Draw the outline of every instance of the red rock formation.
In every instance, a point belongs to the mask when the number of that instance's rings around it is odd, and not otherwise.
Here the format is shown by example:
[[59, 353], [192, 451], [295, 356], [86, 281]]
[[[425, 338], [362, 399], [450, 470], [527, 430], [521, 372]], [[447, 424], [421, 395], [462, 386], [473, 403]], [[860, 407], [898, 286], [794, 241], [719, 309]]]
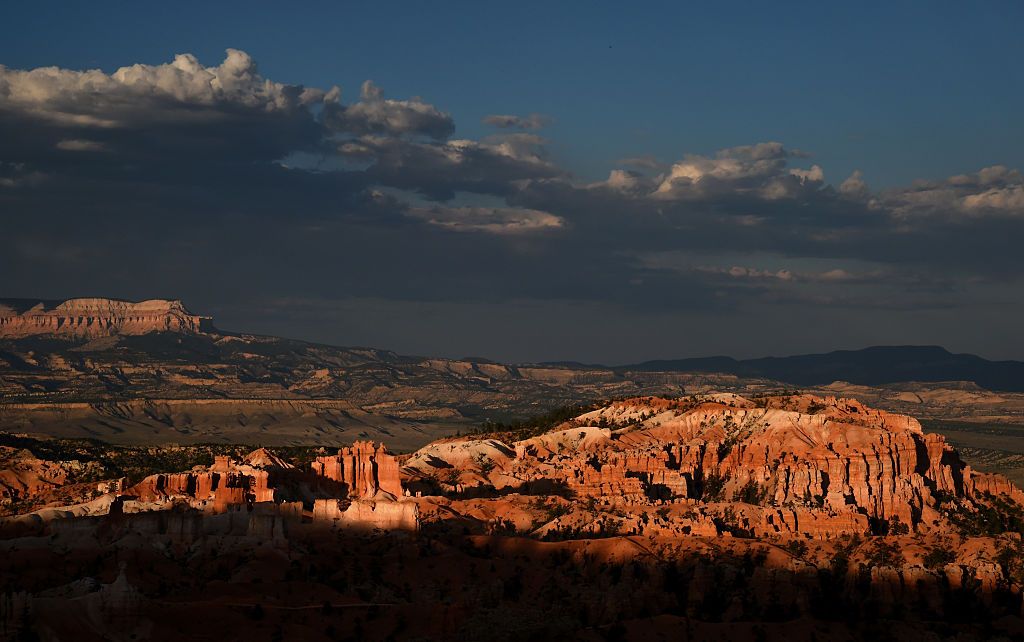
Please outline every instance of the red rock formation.
[[[938, 499], [957, 498], [968, 503], [984, 500], [984, 494], [1003, 495], [1024, 506], [1024, 493], [998, 475], [980, 475], [972, 471], [940, 435], [925, 434], [916, 419], [865, 407], [857, 401], [832, 397], [784, 396], [747, 399], [734, 395], [717, 395], [676, 400], [650, 398], [628, 399], [578, 417], [552, 431], [502, 448], [515, 453], [484, 469], [475, 461], [485, 440], [451, 441], [426, 447], [407, 461], [411, 476], [466, 480], [473, 477], [503, 492], [524, 488], [537, 489], [540, 482], [598, 506], [614, 506], [619, 515], [615, 528], [639, 533], [651, 530], [649, 507], [686, 503], [692, 512], [713, 518], [719, 531], [771, 536], [795, 533], [821, 538], [843, 533], [884, 533], [905, 528], [921, 532], [944, 527], [944, 510]], [[592, 525], [577, 520], [568, 527], [586, 532]], [[699, 528], [694, 518], [687, 518], [687, 528]], [[664, 526], [671, 531], [684, 522]]]
[[313, 513], [314, 522], [348, 530], [399, 530], [414, 531], [419, 528], [419, 514], [417, 505], [410, 501], [390, 501], [357, 500], [350, 502], [332, 499], [317, 499], [314, 504]]
[[199, 333], [205, 318], [189, 313], [179, 300], [150, 300], [135, 302], [98, 298], [88, 299], [71, 299], [55, 304], [42, 302], [32, 305], [17, 305], [10, 303], [0, 303], [0, 338], [17, 338], [38, 335], [47, 335], [74, 338], [91, 338], [115, 335], [138, 335], [153, 332]]
[[311, 465], [313, 473], [346, 484], [349, 490], [349, 498], [371, 498], [379, 492], [384, 492], [395, 498], [403, 496], [397, 461], [392, 455], [388, 454], [384, 445], [375, 447], [373, 442], [355, 442], [351, 448], [341, 448], [337, 455], [318, 457]]
[[193, 501], [203, 508], [218, 512], [225, 512], [231, 505], [259, 502], [271, 502], [275, 500], [275, 489], [270, 486], [269, 471], [246, 464], [237, 465], [227, 456], [216, 456], [214, 464], [206, 471], [152, 475], [126, 491], [126, 495], [134, 497], [143, 502], [164, 502], [177, 499]]

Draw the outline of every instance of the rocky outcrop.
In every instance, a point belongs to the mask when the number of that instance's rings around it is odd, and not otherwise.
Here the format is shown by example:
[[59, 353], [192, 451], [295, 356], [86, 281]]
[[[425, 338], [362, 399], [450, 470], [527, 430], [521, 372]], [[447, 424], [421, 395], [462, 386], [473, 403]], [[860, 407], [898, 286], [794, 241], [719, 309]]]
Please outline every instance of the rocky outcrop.
[[[226, 456], [217, 456], [208, 470], [198, 470], [182, 473], [165, 473], [150, 475], [124, 493], [139, 502], [159, 504], [179, 500], [198, 508], [216, 513], [226, 512], [231, 505], [275, 501], [275, 490], [270, 483], [270, 471], [260, 466], [236, 463]], [[262, 454], [258, 451], [247, 456], [246, 460], [272, 463], [277, 457], [269, 453]]]
[[208, 319], [188, 312], [180, 301], [158, 299], [133, 302], [101, 298], [80, 298], [57, 302], [40, 302], [32, 304], [22, 301], [0, 301], [0, 338], [20, 338], [40, 335], [73, 338], [93, 338], [116, 335], [138, 335], [156, 332], [198, 333]]
[[[975, 473], [939, 435], [924, 433], [919, 422], [910, 417], [873, 409], [851, 399], [797, 395], [745, 398], [731, 393], [678, 399], [630, 398], [584, 414], [549, 432], [507, 445], [474, 438], [431, 445], [412, 456], [407, 463], [410, 478], [454, 479], [464, 484], [490, 484], [497, 493], [535, 491], [543, 481], [552, 493], [615, 509], [617, 519], [602, 526], [642, 534], [652, 530], [651, 507], [685, 504], [689, 516], [663, 528], [701, 530], [699, 515], [711, 519], [719, 532], [761, 537], [797, 534], [824, 539], [841, 533], [857, 534], [942, 530], [952, 502], [967, 511], [990, 496], [1001, 496], [1024, 507], [1024, 494], [1002, 476]], [[557, 527], [588, 532], [595, 527], [585, 521], [566, 525], [562, 519]], [[515, 455], [487, 460], [480, 454], [485, 443], [493, 450]]]
[[27, 450], [8, 447], [0, 447], [0, 502], [6, 503], [40, 494], [55, 486], [60, 486], [67, 482], [69, 475], [68, 468], [56, 462], [39, 459]]
[[317, 499], [314, 504], [313, 513], [314, 523], [329, 525], [335, 528], [347, 530], [363, 531], [382, 530], [390, 531], [394, 530], [415, 531], [419, 526], [419, 517], [418, 506], [412, 501], [374, 500], [358, 500], [350, 502], [332, 499]]
[[373, 442], [357, 442], [350, 448], [341, 448], [336, 455], [318, 457], [311, 465], [312, 471], [316, 474], [347, 485], [349, 498], [371, 498], [383, 493], [388, 495], [393, 499], [403, 495], [397, 460], [388, 453], [384, 445], [375, 446]]

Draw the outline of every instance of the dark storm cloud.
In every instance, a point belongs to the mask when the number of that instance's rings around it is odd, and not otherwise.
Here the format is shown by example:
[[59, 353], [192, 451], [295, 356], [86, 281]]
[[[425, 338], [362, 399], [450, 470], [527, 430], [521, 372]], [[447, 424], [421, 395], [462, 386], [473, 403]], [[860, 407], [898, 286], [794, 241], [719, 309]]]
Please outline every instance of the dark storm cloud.
[[[134, 65], [110, 73], [49, 68], [23, 71], [0, 68], [0, 271], [7, 294], [117, 294], [122, 296], [301, 297], [312, 300], [358, 297], [423, 302], [586, 301], [651, 310], [730, 310], [749, 302], [797, 306], [944, 306], [985, 284], [1014, 282], [1024, 276], [1024, 181], [1019, 172], [1001, 167], [876, 193], [858, 172], [833, 186], [808, 156], [773, 141], [726, 149], [710, 156], [688, 155], [666, 166], [647, 158], [625, 161], [602, 182], [585, 183], [551, 160], [544, 137], [516, 131], [479, 140], [457, 139], [451, 115], [420, 99], [390, 99], [368, 81], [355, 102], [344, 104], [340, 88], [307, 88], [266, 79], [246, 53], [230, 49], [224, 63], [210, 68], [186, 54], [165, 65]], [[537, 129], [541, 117], [491, 116], [484, 122], [504, 128]]]

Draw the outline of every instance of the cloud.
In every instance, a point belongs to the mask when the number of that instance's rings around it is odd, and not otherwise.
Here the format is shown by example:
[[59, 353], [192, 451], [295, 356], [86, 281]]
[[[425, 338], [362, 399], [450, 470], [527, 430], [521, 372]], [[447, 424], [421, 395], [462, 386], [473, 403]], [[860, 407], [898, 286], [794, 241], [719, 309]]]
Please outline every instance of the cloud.
[[8, 162], [0, 161], [0, 188], [14, 188], [34, 186], [46, 180], [46, 175], [41, 172], [28, 170], [24, 163]]
[[479, 141], [460, 139], [437, 143], [410, 141], [392, 137], [366, 136], [344, 142], [339, 148], [340, 155], [356, 160], [370, 163], [365, 171], [368, 178], [379, 184], [414, 191], [434, 200], [451, 200], [459, 191], [506, 196], [518, 190], [517, 183], [528, 180], [561, 176], [565, 173], [547, 159], [544, 139], [530, 134], [512, 134]]
[[[226, 59], [218, 67], [204, 67], [192, 54], [179, 54], [170, 64], [156, 65], [137, 64], [121, 68], [109, 75], [99, 70], [75, 71], [51, 67], [22, 71], [0, 67], [0, 93], [3, 111], [19, 113], [60, 126], [92, 128], [120, 128], [176, 117], [188, 117], [184, 107], [243, 107], [264, 112], [295, 112], [318, 96], [304, 92], [302, 87], [269, 81], [259, 74], [255, 63], [249, 55], [239, 50], [228, 49]], [[192, 112], [191, 117], [197, 119], [211, 118], [224, 113], [211, 110]]]
[[874, 281], [883, 276], [883, 272], [877, 271], [861, 274], [852, 273], [846, 269], [836, 268], [818, 272], [796, 271], [788, 269], [769, 270], [739, 266], [734, 266], [727, 268], [711, 266], [697, 266], [694, 270], [708, 274], [725, 276], [736, 279], [771, 280], [796, 283], [801, 282], [834, 283], [868, 282]]
[[56, 145], [57, 149], [68, 151], [102, 151], [107, 148], [103, 143], [82, 139], [66, 139], [59, 141]]
[[550, 117], [540, 114], [535, 113], [525, 117], [514, 115], [491, 115], [487, 116], [482, 119], [483, 123], [497, 128], [508, 129], [539, 130], [550, 124], [552, 120]]
[[555, 230], [563, 227], [565, 223], [564, 219], [543, 211], [514, 208], [446, 207], [436, 206], [429, 208], [413, 208], [409, 210], [409, 215], [426, 220], [430, 224], [461, 232], [482, 232], [503, 235], [525, 234]]
[[792, 197], [807, 188], [813, 189], [821, 185], [824, 179], [823, 171], [816, 164], [809, 169], [787, 168], [788, 159], [802, 155], [786, 149], [780, 142], [768, 142], [754, 145], [730, 148], [719, 151], [714, 157], [691, 155], [672, 165], [667, 175], [663, 177], [655, 192], [655, 197], [667, 200], [697, 198], [721, 192], [752, 193], [762, 198], [773, 199]]
[[333, 130], [357, 134], [389, 134], [393, 135], [416, 134], [443, 140], [455, 132], [455, 125], [450, 115], [419, 99], [403, 100], [384, 99], [381, 89], [368, 80], [362, 85], [360, 101], [347, 107], [336, 100], [326, 100], [324, 122]]
[[881, 196], [885, 202], [899, 216], [905, 219], [944, 218], [954, 219], [992, 217], [1024, 217], [1024, 176], [1020, 171], [997, 165], [984, 168], [975, 173], [956, 175], [940, 181], [921, 181], [911, 187], [891, 190]]
[[860, 170], [855, 170], [851, 175], [840, 184], [839, 189], [840, 193], [856, 199], [866, 199], [869, 195], [869, 189]]
[[858, 170], [834, 187], [827, 169], [779, 142], [763, 142], [702, 154], [678, 153], [670, 164], [642, 155], [613, 164], [605, 181], [582, 180], [553, 158], [548, 140], [535, 132], [536, 117], [494, 116], [485, 121], [507, 130], [481, 139], [454, 136], [456, 125], [450, 113], [419, 98], [388, 98], [373, 82], [364, 83], [356, 101], [346, 104], [338, 87], [304, 87], [266, 78], [246, 53], [231, 49], [219, 65], [205, 66], [188, 53], [162, 65], [132, 65], [110, 73], [49, 68], [22, 71], [0, 67], [0, 274], [17, 274], [24, 294], [94, 292], [143, 297], [165, 292], [180, 296], [374, 297], [399, 302], [458, 302], [553, 301], [678, 314], [728, 314], [759, 305], [793, 305], [796, 309], [881, 303], [895, 306], [994, 305], [1024, 278], [1024, 182], [1019, 171], [1001, 166], [882, 191], [872, 191]]

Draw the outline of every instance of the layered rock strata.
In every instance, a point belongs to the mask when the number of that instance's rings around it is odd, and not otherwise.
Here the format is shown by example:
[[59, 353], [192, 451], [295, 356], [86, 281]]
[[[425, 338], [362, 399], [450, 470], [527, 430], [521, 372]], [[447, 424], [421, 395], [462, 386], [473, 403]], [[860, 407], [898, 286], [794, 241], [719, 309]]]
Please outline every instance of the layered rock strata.
[[93, 338], [117, 335], [138, 335], [156, 332], [198, 333], [207, 319], [193, 314], [186, 310], [181, 301], [156, 299], [137, 302], [100, 298], [79, 298], [55, 303], [41, 302], [33, 304], [0, 301], [0, 338], [21, 338], [39, 335], [73, 338]]

